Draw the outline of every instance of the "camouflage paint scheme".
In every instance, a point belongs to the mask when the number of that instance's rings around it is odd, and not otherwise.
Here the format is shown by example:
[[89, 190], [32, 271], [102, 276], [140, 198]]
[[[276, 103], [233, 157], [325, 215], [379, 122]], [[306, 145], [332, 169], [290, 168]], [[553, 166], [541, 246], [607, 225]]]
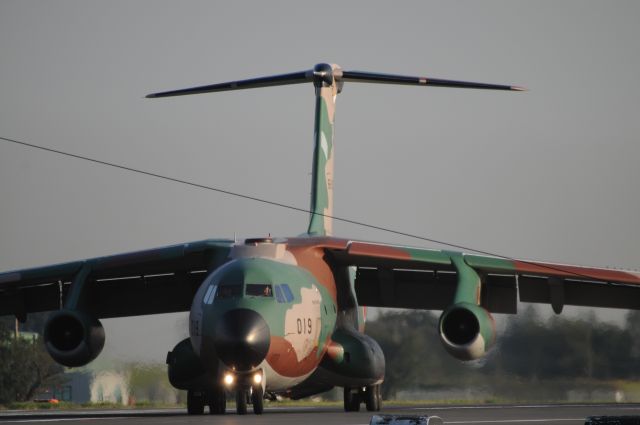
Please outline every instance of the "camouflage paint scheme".
[[[49, 351], [58, 362], [72, 367], [88, 363], [98, 355], [105, 341], [99, 318], [129, 316], [190, 310], [190, 338], [179, 343], [168, 356], [170, 381], [177, 387], [191, 390], [214, 391], [221, 387], [224, 374], [231, 371], [239, 374], [260, 371], [262, 390], [298, 398], [327, 390], [334, 386], [374, 388], [384, 380], [384, 356], [377, 343], [363, 333], [366, 314], [364, 305], [442, 310], [439, 327], [442, 343], [453, 356], [465, 360], [481, 357], [495, 342], [496, 334], [492, 313], [517, 313], [516, 301], [549, 303], [558, 314], [565, 305], [577, 305], [640, 309], [640, 274], [634, 272], [507, 259], [453, 252], [373, 243], [332, 237], [335, 100], [345, 81], [516, 90], [515, 86], [501, 86], [341, 70], [337, 65], [319, 64], [309, 71], [212, 85], [150, 95], [160, 97], [308, 82], [315, 84], [315, 111], [311, 214], [308, 231], [299, 237], [250, 239], [243, 241], [209, 240], [0, 274], [0, 315], [12, 314], [23, 321], [29, 312], [57, 310], [50, 320], [44, 337]], [[268, 350], [246, 369], [237, 369], [234, 360], [221, 361], [217, 327], [230, 312], [252, 312], [265, 321]], [[235, 285], [241, 288], [234, 296], [217, 296], [221, 288]], [[270, 286], [263, 295], [247, 293], [247, 285]], [[72, 350], [57, 341], [66, 337], [78, 330]]]
[[[314, 133], [314, 152], [312, 173], [311, 216], [307, 234], [317, 236], [327, 236], [332, 234], [332, 222], [330, 218], [333, 210], [333, 189], [334, 149], [333, 143], [334, 133], [335, 101], [340, 89], [334, 80], [330, 83], [323, 81], [315, 84], [316, 96]], [[341, 72], [340, 68], [335, 64], [330, 67], [332, 74]]]

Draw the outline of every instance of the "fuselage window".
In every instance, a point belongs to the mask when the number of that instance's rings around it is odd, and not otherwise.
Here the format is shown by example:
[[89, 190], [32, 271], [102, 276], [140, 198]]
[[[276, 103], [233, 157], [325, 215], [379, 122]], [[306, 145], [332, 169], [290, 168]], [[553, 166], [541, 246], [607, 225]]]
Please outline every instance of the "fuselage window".
[[226, 285], [220, 285], [217, 290], [215, 298], [220, 299], [239, 298], [242, 293], [242, 285], [238, 284], [228, 284]]
[[245, 293], [247, 296], [266, 297], [273, 297], [273, 292], [271, 284], [247, 284], [246, 287]]

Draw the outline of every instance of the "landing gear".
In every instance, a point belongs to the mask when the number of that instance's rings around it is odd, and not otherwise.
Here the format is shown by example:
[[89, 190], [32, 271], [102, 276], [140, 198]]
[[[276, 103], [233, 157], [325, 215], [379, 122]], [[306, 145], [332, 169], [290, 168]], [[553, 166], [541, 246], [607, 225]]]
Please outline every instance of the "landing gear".
[[344, 387], [344, 410], [347, 412], [358, 412], [360, 407], [360, 396], [359, 392], [357, 388], [353, 389], [349, 387]]
[[248, 410], [247, 406], [249, 401], [252, 403], [253, 411], [256, 415], [262, 414], [264, 410], [264, 393], [261, 386], [257, 386], [249, 389], [238, 388], [236, 391], [236, 410], [238, 415], [246, 415]]
[[256, 415], [262, 414], [264, 409], [264, 394], [263, 390], [261, 386], [257, 386], [252, 388], [251, 398], [253, 407], [253, 410]]
[[201, 415], [204, 413], [205, 399], [205, 392], [202, 391], [188, 390], [187, 397], [187, 410], [189, 415]]
[[187, 411], [189, 415], [203, 415], [205, 406], [208, 403], [210, 414], [224, 414], [226, 410], [226, 393], [221, 387], [210, 392], [194, 390], [188, 390], [187, 395]]
[[358, 388], [344, 387], [344, 410], [347, 412], [358, 412], [360, 409], [360, 404], [364, 401], [367, 411], [380, 411], [382, 403], [381, 398], [380, 385], [372, 385]]
[[250, 372], [233, 372], [227, 371], [224, 375], [224, 382], [227, 388], [235, 393], [236, 411], [238, 415], [246, 415], [248, 410], [248, 404], [252, 405], [253, 412], [257, 415], [263, 414], [264, 408], [265, 386], [265, 376], [263, 370], [257, 370]]
[[226, 410], [226, 394], [224, 388], [218, 388], [210, 393], [209, 400], [209, 406], [210, 414], [219, 415], [225, 414]]
[[242, 388], [238, 388], [236, 391], [236, 411], [238, 415], [245, 415], [247, 412], [247, 401], [248, 395], [247, 390]]
[[374, 385], [372, 386], [368, 386], [364, 388], [364, 399], [367, 411], [380, 411], [382, 402], [381, 397], [380, 385]]

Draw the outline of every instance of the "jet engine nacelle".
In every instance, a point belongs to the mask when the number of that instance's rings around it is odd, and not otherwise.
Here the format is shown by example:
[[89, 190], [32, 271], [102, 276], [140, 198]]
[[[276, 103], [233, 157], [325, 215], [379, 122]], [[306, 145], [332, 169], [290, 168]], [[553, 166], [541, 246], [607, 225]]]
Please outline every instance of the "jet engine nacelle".
[[176, 345], [172, 351], [168, 353], [166, 362], [168, 366], [168, 375], [170, 383], [176, 388], [185, 390], [196, 389], [206, 389], [214, 384], [215, 379], [208, 375], [200, 359], [193, 349], [190, 338], [186, 338]]
[[446, 350], [453, 356], [461, 360], [474, 360], [482, 357], [495, 341], [496, 332], [494, 319], [488, 311], [478, 305], [467, 303], [459, 303], [450, 307], [443, 312], [439, 321], [439, 332], [440, 338]]
[[46, 348], [51, 357], [58, 363], [68, 367], [77, 367], [86, 365], [97, 357], [103, 349], [105, 338], [104, 328], [98, 319], [76, 310], [62, 310], [53, 314], [46, 323], [44, 331], [44, 340]]

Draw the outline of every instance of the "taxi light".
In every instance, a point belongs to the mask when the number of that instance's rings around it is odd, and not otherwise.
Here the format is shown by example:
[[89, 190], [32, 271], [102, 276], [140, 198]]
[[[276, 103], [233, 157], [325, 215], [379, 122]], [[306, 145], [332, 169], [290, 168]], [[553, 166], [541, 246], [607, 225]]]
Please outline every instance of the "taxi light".
[[224, 377], [224, 383], [228, 386], [232, 385], [234, 382], [234, 378], [233, 374], [229, 373], [226, 373]]
[[256, 384], [260, 384], [262, 381], [262, 375], [259, 371], [258, 373], [254, 374], [253, 379], [254, 383]]

